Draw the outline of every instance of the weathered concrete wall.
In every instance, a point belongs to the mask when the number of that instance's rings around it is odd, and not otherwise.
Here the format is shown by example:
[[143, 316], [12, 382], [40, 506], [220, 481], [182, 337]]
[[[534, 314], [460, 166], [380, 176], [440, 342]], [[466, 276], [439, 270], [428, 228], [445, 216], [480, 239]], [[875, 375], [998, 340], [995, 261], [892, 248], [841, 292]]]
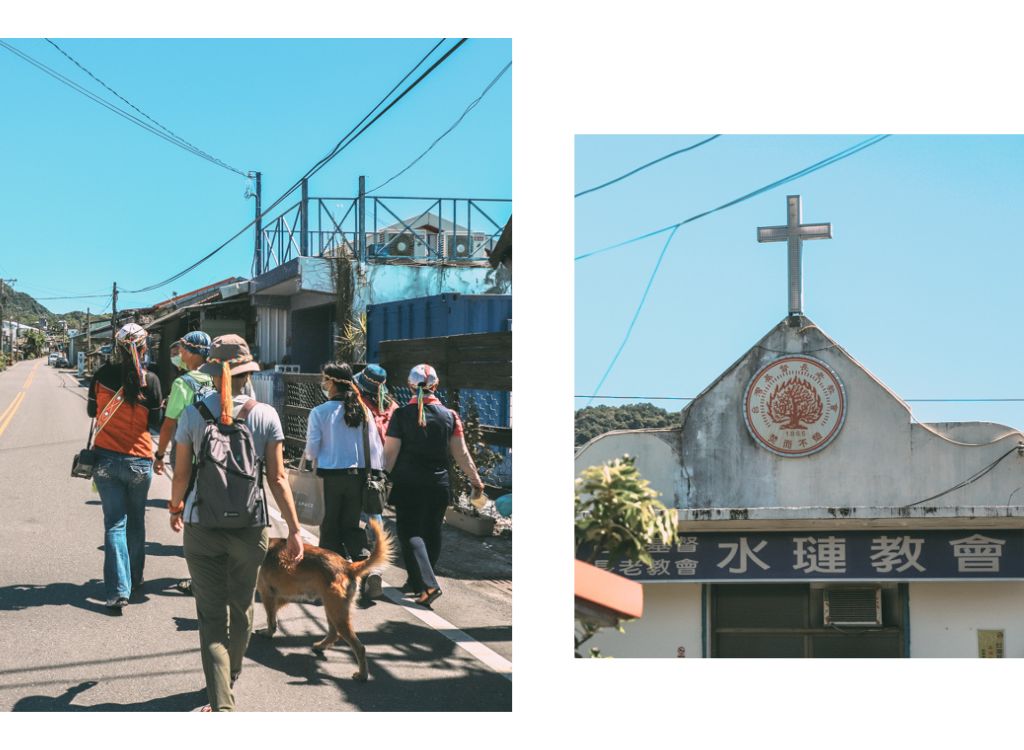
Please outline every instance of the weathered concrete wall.
[[[683, 430], [675, 435], [679, 445], [670, 465], [666, 466], [667, 455], [660, 442], [674, 442], [669, 434], [644, 432], [610, 434], [596, 439], [577, 454], [577, 470], [623, 452], [637, 456], [641, 471], [664, 496], [684, 508], [709, 508], [902, 506], [947, 490], [990, 464], [1016, 445], [1023, 435], [1011, 428], [987, 423], [946, 424], [931, 426], [912, 423], [909, 407], [820, 330], [809, 324], [798, 330], [782, 322], [683, 410]], [[807, 354], [829, 364], [845, 386], [847, 402], [845, 424], [833, 442], [818, 453], [798, 458], [778, 456], [757, 444], [746, 428], [743, 413], [744, 389], [763, 365], [785, 354]], [[979, 481], [928, 503], [938, 507], [1007, 505], [1013, 493], [1024, 486], [1024, 458], [1013, 453]]]
[[978, 630], [1004, 630], [1005, 657], [1024, 657], [1024, 582], [1013, 582], [913, 583], [909, 585], [910, 628], [910, 656], [915, 657], [935, 658], [942, 657], [974, 658], [978, 656]]
[[353, 269], [358, 310], [365, 310], [366, 305], [454, 292], [465, 294], [509, 293], [511, 288], [511, 277], [505, 270], [467, 266], [402, 265], [364, 264]]
[[702, 654], [701, 591], [701, 584], [644, 584], [644, 617], [623, 624], [624, 634], [610, 628], [603, 629], [588, 642], [584, 648], [598, 647], [603, 656], [677, 658], [677, 647], [683, 647], [687, 658], [700, 658]]

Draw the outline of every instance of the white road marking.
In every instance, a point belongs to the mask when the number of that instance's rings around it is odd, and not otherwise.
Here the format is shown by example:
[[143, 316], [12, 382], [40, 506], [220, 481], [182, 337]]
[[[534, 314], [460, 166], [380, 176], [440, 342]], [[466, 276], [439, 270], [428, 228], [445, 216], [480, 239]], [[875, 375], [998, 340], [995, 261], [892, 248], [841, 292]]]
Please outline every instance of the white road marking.
[[[405, 600], [397, 587], [389, 586], [383, 590], [387, 598], [414, 616], [426, 625], [451, 641], [497, 673], [511, 681], [512, 677], [512, 663], [483, 644], [479, 642], [431, 610], [413, 606]], [[301, 535], [309, 544], [317, 545], [319, 539], [306, 529], [301, 527]], [[271, 508], [268, 503], [268, 509], [272, 517], [284, 524], [284, 519], [276, 508]]]

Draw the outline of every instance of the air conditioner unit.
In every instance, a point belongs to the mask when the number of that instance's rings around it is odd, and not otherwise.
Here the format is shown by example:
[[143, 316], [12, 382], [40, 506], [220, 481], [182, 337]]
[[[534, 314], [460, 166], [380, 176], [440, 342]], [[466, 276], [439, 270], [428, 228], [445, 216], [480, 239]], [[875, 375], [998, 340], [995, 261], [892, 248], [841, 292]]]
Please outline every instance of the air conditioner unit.
[[855, 588], [843, 587], [824, 590], [824, 625], [829, 626], [876, 626], [882, 626], [881, 587], [871, 587]]
[[475, 244], [471, 235], [465, 234], [448, 234], [446, 237], [446, 247], [448, 257], [452, 259], [471, 259], [475, 251]]
[[409, 233], [402, 233], [390, 240], [387, 246], [388, 250], [388, 255], [395, 257], [413, 257], [415, 248], [417, 243], [414, 235]]

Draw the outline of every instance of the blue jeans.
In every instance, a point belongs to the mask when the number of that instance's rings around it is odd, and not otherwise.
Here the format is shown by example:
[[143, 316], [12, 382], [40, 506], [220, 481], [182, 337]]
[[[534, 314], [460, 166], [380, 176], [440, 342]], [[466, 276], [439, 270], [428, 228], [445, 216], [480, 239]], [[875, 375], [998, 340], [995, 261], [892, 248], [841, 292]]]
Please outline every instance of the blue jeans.
[[152, 460], [99, 449], [99, 460], [94, 473], [95, 484], [100, 494], [104, 520], [105, 537], [104, 550], [104, 583], [107, 598], [130, 597], [131, 589], [142, 584], [145, 558], [145, 505], [152, 478]]

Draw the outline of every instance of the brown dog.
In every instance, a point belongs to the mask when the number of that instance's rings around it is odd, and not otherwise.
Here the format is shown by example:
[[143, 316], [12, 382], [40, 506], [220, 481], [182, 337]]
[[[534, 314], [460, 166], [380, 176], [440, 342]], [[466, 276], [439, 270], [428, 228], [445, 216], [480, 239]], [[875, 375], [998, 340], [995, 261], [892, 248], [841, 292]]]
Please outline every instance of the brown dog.
[[277, 628], [277, 611], [289, 602], [311, 602], [317, 599], [322, 600], [329, 625], [328, 634], [312, 648], [321, 652], [341, 638], [351, 647], [356, 657], [359, 669], [352, 678], [361, 681], [367, 680], [367, 666], [364, 647], [352, 630], [350, 610], [357, 593], [359, 580], [372, 572], [376, 572], [390, 564], [394, 554], [394, 543], [389, 533], [384, 532], [377, 520], [370, 520], [376, 541], [374, 550], [368, 559], [358, 562], [350, 562], [337, 553], [308, 544], [304, 545], [304, 557], [297, 566], [288, 566], [281, 556], [285, 548], [285, 539], [270, 538], [267, 555], [259, 573], [257, 587], [266, 613], [268, 626], [260, 635], [272, 636]]

